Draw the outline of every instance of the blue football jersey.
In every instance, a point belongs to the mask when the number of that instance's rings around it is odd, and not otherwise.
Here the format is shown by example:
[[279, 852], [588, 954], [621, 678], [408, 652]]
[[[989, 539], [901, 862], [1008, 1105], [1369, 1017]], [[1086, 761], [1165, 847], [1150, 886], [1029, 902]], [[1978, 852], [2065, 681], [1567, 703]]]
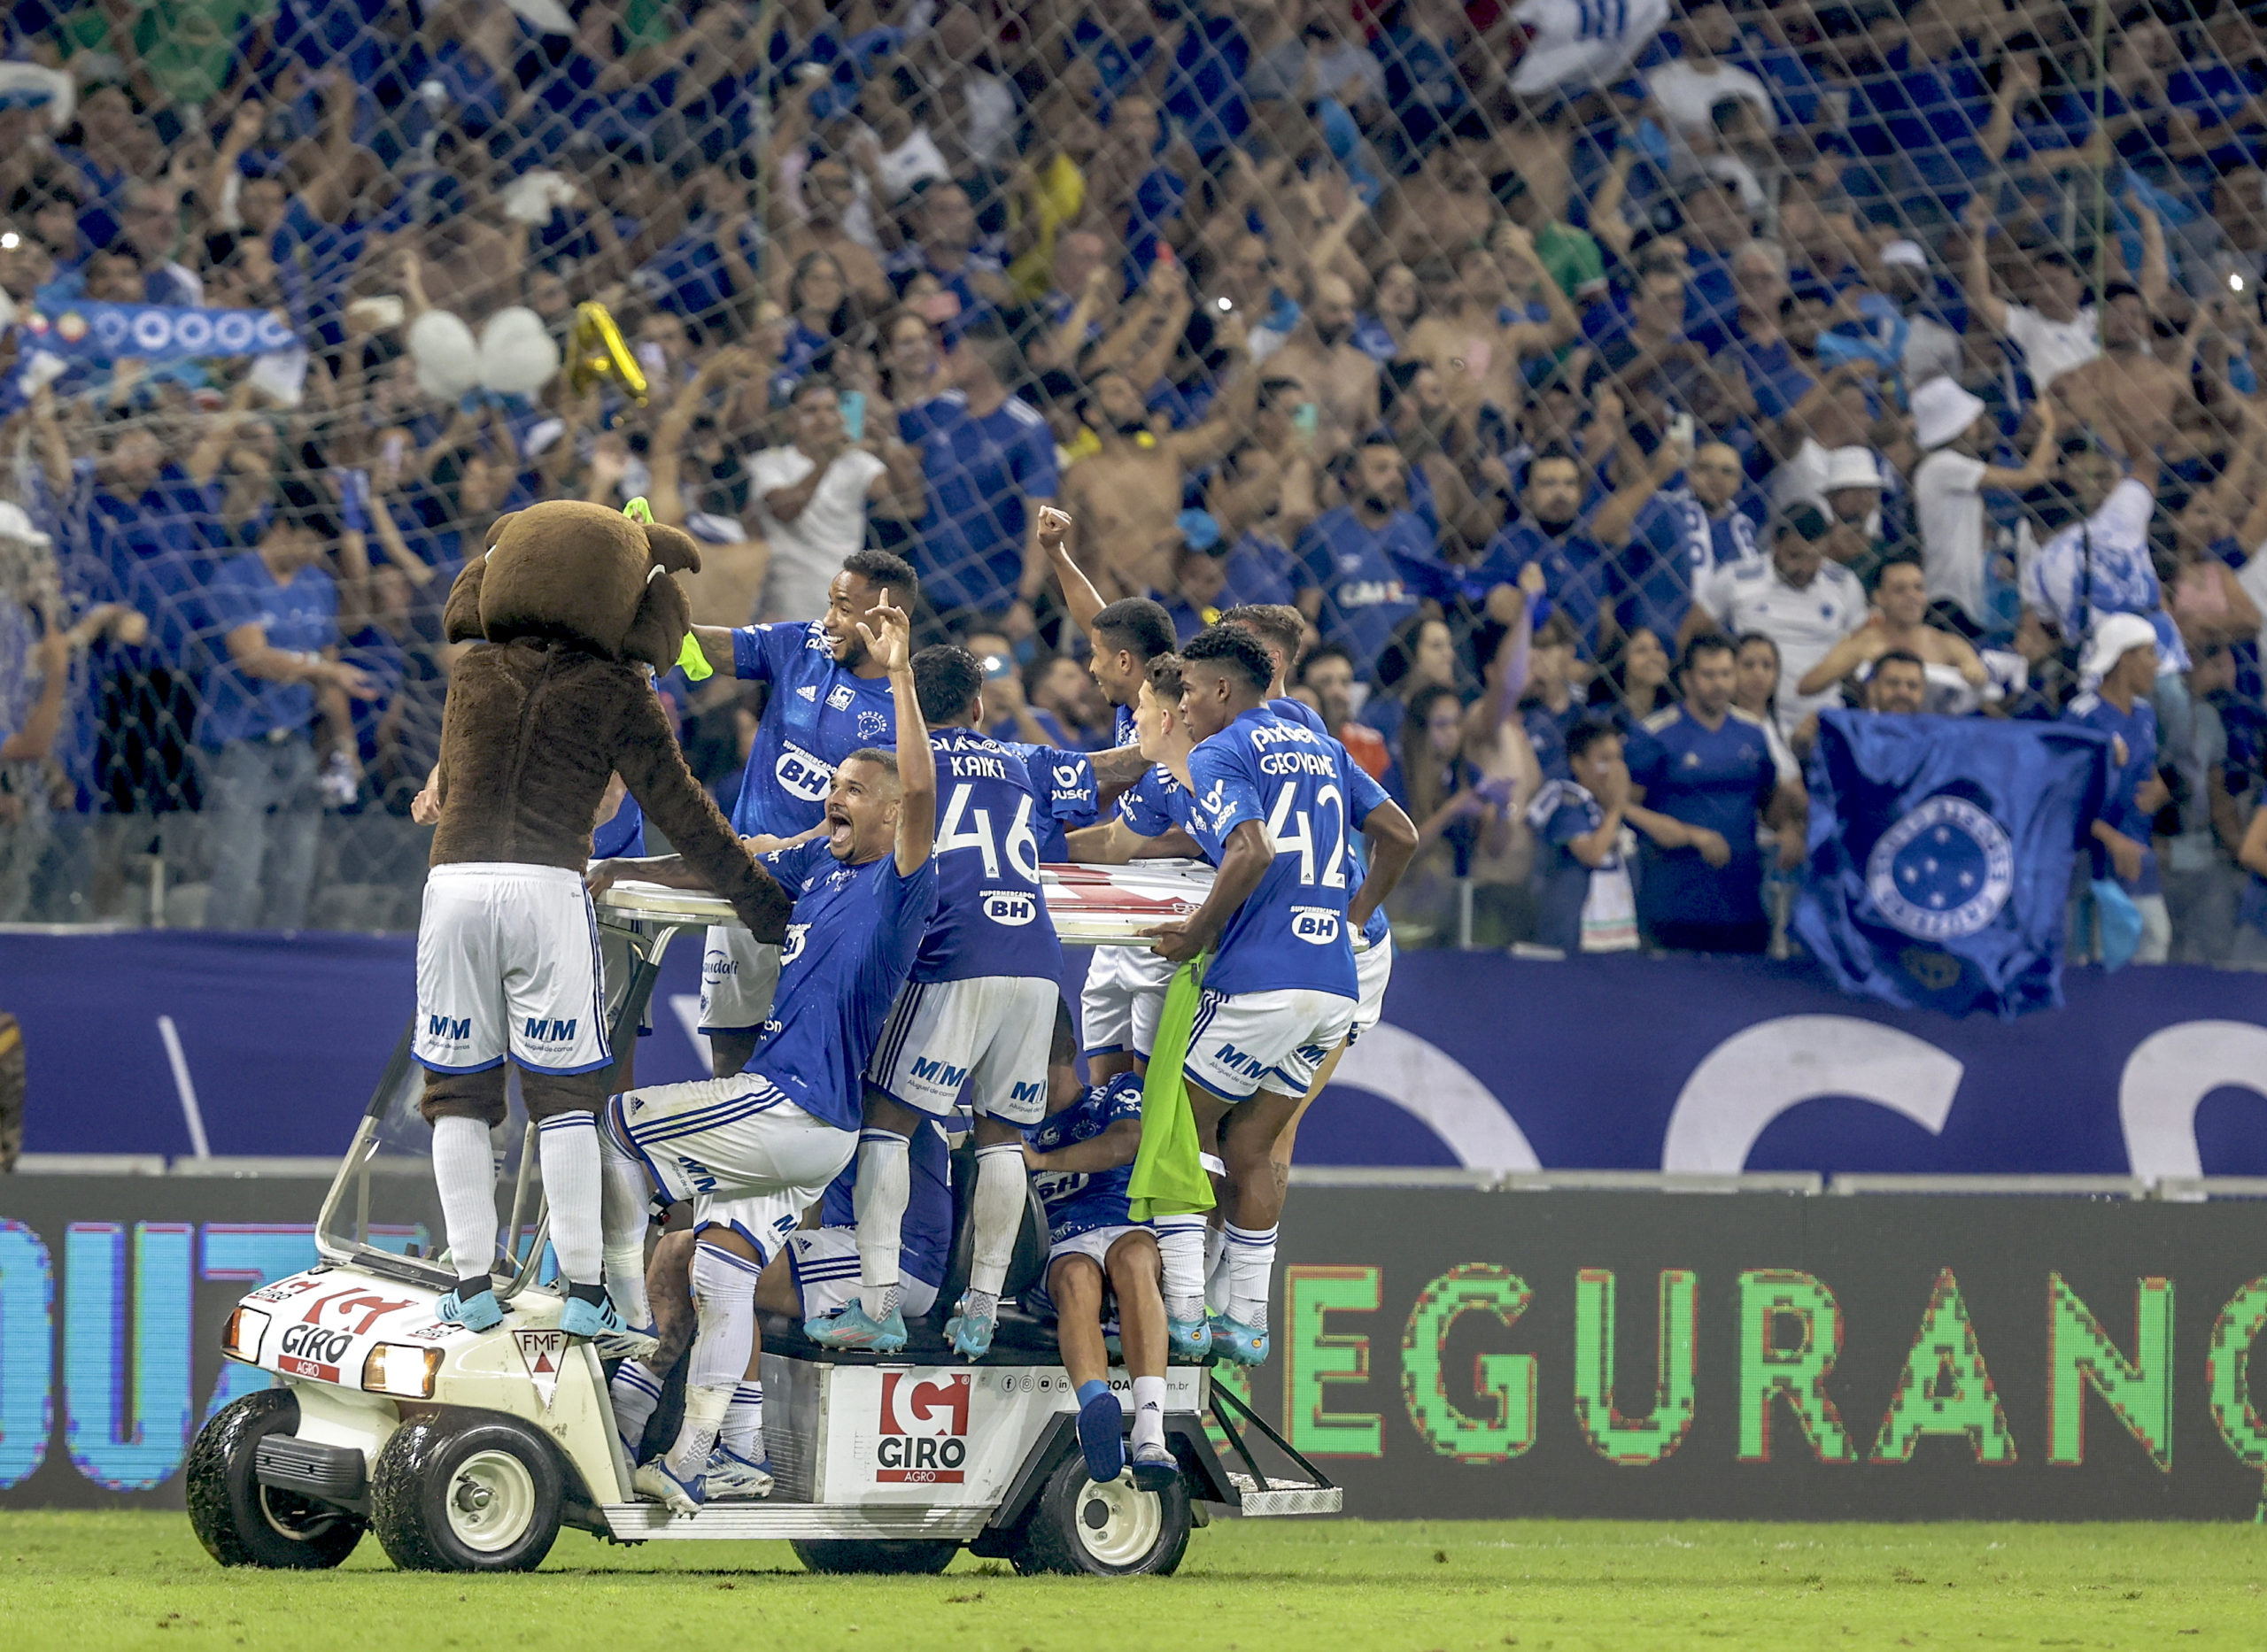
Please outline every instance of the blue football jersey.
[[592, 859], [642, 858], [646, 853], [643, 814], [636, 799], [625, 794], [615, 815], [593, 828]]
[[[1098, 1229], [1132, 1224], [1127, 1195], [1134, 1164], [1130, 1162], [1115, 1169], [1099, 1172], [1041, 1171], [1033, 1176], [1032, 1184], [1046, 1211], [1051, 1243]], [[1058, 1112], [1050, 1113], [1025, 1133], [1032, 1149], [1044, 1153], [1099, 1136], [1118, 1122], [1140, 1119], [1143, 1081], [1133, 1073], [1122, 1073], [1104, 1085], [1087, 1088], [1079, 1100]]]
[[[1193, 799], [1174, 775], [1162, 765], [1154, 765], [1120, 797], [1118, 811], [1131, 830], [1142, 838], [1157, 838], [1176, 826], [1195, 837]], [[1213, 853], [1200, 837], [1197, 841], [1200, 851], [1209, 860]]]
[[1063, 864], [1070, 860], [1065, 833], [1095, 823], [1099, 812], [1099, 783], [1089, 753], [1074, 749], [1010, 741], [998, 742], [1022, 757], [1041, 805], [1042, 817], [1039, 832], [1041, 864]]
[[1259, 824], [1273, 848], [1273, 858], [1251, 894], [1228, 920], [1206, 979], [1206, 989], [1226, 994], [1304, 988], [1354, 999], [1357, 986], [1350, 939], [1343, 922], [1351, 891], [1350, 764], [1335, 741], [1263, 706], [1242, 714], [1219, 733], [1197, 745], [1190, 756], [1194, 835], [1217, 866], [1226, 838], [1246, 820]]
[[733, 632], [736, 674], [742, 679], [768, 683], [770, 694], [755, 735], [731, 824], [740, 836], [796, 837], [819, 822], [835, 767], [854, 752], [865, 747], [894, 748], [895, 742], [894, 706], [887, 677], [863, 678], [835, 660], [823, 624], [814, 621], [747, 627]]
[[1134, 708], [1126, 706], [1116, 706], [1114, 709], [1112, 745], [1117, 749], [1138, 745]]
[[995, 977], [1057, 977], [1062, 968], [1061, 948], [1041, 892], [1040, 833], [1048, 818], [1037, 786], [1018, 750], [971, 729], [951, 728], [931, 735], [937, 768], [939, 822], [934, 847], [938, 899], [909, 978], [926, 983]]
[[836, 861], [824, 841], [816, 840], [760, 857], [785, 889], [795, 892], [771, 1015], [747, 1069], [769, 1078], [811, 1115], [846, 1131], [859, 1129], [863, 1115], [863, 1073], [894, 1001], [907, 978], [936, 899], [935, 861], [926, 861], [909, 876], [899, 873], [894, 854], [855, 867]]
[[[1358, 830], [1380, 802], [1391, 800], [1384, 787], [1350, 758], [1341, 743], [1331, 735], [1319, 713], [1302, 700], [1287, 698], [1268, 701], [1269, 707], [1281, 716], [1302, 724], [1338, 749], [1348, 783], [1349, 818]], [[1367, 876], [1366, 847], [1358, 837], [1349, 845], [1353, 861], [1348, 899]], [[1381, 945], [1389, 934], [1389, 922], [1381, 902], [1361, 931], [1370, 946]]]
[[[943, 1283], [954, 1240], [954, 1211], [950, 1182], [950, 1146], [942, 1126], [937, 1120], [925, 1118], [909, 1140], [909, 1192], [901, 1231], [900, 1266], [905, 1276], [936, 1288]], [[857, 1164], [855, 1157], [826, 1188], [821, 1205], [822, 1225], [855, 1228], [855, 1190]]]

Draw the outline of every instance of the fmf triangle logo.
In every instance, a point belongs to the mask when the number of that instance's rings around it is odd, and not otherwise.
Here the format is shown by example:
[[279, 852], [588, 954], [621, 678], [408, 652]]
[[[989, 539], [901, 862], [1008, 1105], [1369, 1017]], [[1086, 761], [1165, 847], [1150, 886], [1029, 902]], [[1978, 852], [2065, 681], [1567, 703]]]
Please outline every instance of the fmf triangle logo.
[[879, 1407], [879, 1439], [876, 1449], [877, 1483], [963, 1484], [972, 1387], [969, 1373], [948, 1373], [932, 1377], [906, 1372], [883, 1372]]
[[522, 1362], [545, 1409], [550, 1410], [560, 1382], [561, 1370], [567, 1355], [567, 1334], [561, 1329], [544, 1330], [515, 1330], [513, 1334]]

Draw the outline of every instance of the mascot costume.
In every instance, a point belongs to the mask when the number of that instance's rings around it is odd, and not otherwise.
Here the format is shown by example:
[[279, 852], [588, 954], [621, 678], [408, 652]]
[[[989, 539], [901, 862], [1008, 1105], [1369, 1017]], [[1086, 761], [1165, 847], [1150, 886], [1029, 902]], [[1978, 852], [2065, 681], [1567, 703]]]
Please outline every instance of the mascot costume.
[[613, 775], [761, 942], [782, 941], [791, 899], [748, 856], [686, 766], [651, 679], [677, 661], [689, 629], [689, 603], [673, 575], [700, 568], [698, 545], [686, 533], [585, 503], [558, 500], [500, 517], [485, 552], [458, 575], [444, 613], [448, 640], [474, 643], [453, 670], [429, 799], [439, 807], [419, 934], [414, 1056], [427, 1070], [422, 1112], [434, 1131], [433, 1162], [458, 1286], [439, 1303], [440, 1316], [483, 1330], [501, 1322], [491, 1276], [499, 1236], [489, 1131], [507, 1117], [507, 1058], [518, 1066], [525, 1109], [538, 1126], [553, 1246], [569, 1293], [561, 1327], [574, 1335], [638, 1341], [645, 1328], [625, 1326], [601, 1285], [607, 1265], [642, 1269], [643, 1257], [608, 1258], [602, 1248], [597, 1109], [608, 1093], [612, 1068], [595, 916], [583, 883], [595, 812]]

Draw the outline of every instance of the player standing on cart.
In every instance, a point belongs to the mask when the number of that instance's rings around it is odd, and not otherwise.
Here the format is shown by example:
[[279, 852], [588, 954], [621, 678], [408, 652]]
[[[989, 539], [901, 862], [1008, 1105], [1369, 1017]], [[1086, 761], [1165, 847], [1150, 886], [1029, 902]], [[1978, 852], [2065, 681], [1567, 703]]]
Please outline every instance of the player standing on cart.
[[[760, 857], [795, 899], [781, 952], [778, 992], [762, 1044], [741, 1074], [627, 1092], [608, 1101], [603, 1127], [605, 1227], [608, 1256], [638, 1253], [654, 1198], [692, 1201], [700, 1238], [691, 1269], [699, 1323], [691, 1359], [684, 1425], [670, 1449], [635, 1471], [636, 1489], [685, 1513], [703, 1503], [711, 1451], [754, 1350], [756, 1248], [731, 1226], [703, 1220], [711, 1202], [768, 1197], [797, 1209], [815, 1202], [857, 1151], [865, 1068], [920, 944], [935, 900], [936, 767], [916, 693], [909, 656], [909, 619], [880, 589], [868, 617], [854, 622], [863, 657], [882, 666], [904, 744], [899, 755], [871, 748], [846, 753], [835, 765], [821, 819], [824, 836]], [[695, 869], [674, 859], [607, 863], [591, 870], [595, 888], [626, 876], [681, 888], [700, 885]], [[626, 1317], [650, 1324], [642, 1269], [607, 1280]]]

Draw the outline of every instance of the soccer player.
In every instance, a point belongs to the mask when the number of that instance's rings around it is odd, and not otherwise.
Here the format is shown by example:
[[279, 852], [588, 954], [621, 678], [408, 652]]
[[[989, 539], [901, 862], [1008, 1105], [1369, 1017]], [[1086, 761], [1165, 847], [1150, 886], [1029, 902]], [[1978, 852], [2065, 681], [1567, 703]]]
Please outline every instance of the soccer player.
[[[807, 1321], [822, 1316], [856, 1299], [860, 1284], [854, 1210], [855, 1161], [829, 1184], [811, 1226], [780, 1197], [695, 1200], [696, 1228], [725, 1227], [738, 1232], [755, 1252], [762, 1270], [751, 1283], [740, 1273], [731, 1283], [751, 1297], [751, 1308]], [[616, 1421], [631, 1462], [639, 1461], [643, 1438], [669, 1371], [692, 1340], [696, 1325], [739, 1309], [711, 1301], [703, 1313], [692, 1294], [690, 1267], [697, 1246], [695, 1229], [669, 1235], [657, 1246], [646, 1275], [661, 1347], [651, 1359], [623, 1361], [610, 1387]], [[925, 1119], [911, 1139], [909, 1197], [901, 1228], [901, 1302], [916, 1316], [931, 1311], [948, 1268], [955, 1234], [949, 1145], [941, 1125]], [[709, 1501], [761, 1498], [770, 1493], [772, 1473], [762, 1434], [762, 1332], [757, 1318], [743, 1379], [736, 1386], [705, 1474], [705, 1493]]]
[[1032, 1128], [1022, 1154], [1048, 1216], [1050, 1239], [1043, 1293], [1056, 1314], [1059, 1349], [1079, 1404], [1077, 1429], [1089, 1478], [1100, 1485], [1118, 1480], [1126, 1464], [1121, 1403], [1108, 1385], [1109, 1358], [1103, 1330], [1106, 1300], [1114, 1296], [1125, 1361], [1132, 1380], [1134, 1480], [1139, 1490], [1157, 1491], [1169, 1485], [1180, 1471], [1163, 1433], [1166, 1343], [1157, 1245], [1149, 1229], [1131, 1220], [1127, 1188], [1141, 1139], [1141, 1085], [1134, 1076], [1124, 1073], [1092, 1088], [1081, 1085], [1075, 1069], [1076, 1042], [1066, 1009], [1058, 1007], [1048, 1071], [1045, 1117]]
[[[774, 1195], [807, 1207], [854, 1157], [862, 1115], [863, 1071], [917, 952], [935, 898], [936, 769], [913, 682], [908, 614], [883, 600], [855, 628], [866, 655], [884, 667], [902, 742], [899, 756], [875, 749], [849, 753], [835, 766], [822, 820], [825, 836], [761, 857], [795, 899], [782, 950], [778, 990], [763, 1041], [741, 1075], [626, 1092], [608, 1101], [603, 1133], [607, 1285], [631, 1324], [651, 1323], [642, 1265], [648, 1204], [657, 1191], [669, 1200]], [[700, 1506], [712, 1446], [753, 1352], [754, 1320], [744, 1278], [758, 1270], [754, 1247], [731, 1228], [710, 1228], [698, 1243], [691, 1270], [696, 1298], [716, 1311], [695, 1342], [685, 1426], [670, 1450], [635, 1471], [635, 1488], [684, 1512]], [[685, 888], [695, 881], [689, 869], [673, 859], [600, 864], [590, 875], [599, 888], [623, 876]]]
[[971, 1087], [977, 1172], [971, 1196], [973, 1248], [969, 1288], [947, 1328], [956, 1351], [975, 1360], [989, 1350], [1002, 1288], [1027, 1198], [1021, 1154], [1024, 1129], [1037, 1122], [1044, 1105], [1049, 1033], [1058, 1001], [1062, 953], [1041, 885], [1038, 828], [1049, 808], [1018, 750], [983, 734], [983, 666], [963, 647], [927, 648], [913, 661], [914, 682], [940, 777], [936, 907], [909, 977], [865, 1074], [865, 1123], [858, 1150], [856, 1216], [861, 1277], [860, 1300], [806, 1324], [806, 1334], [824, 1347], [894, 1353], [908, 1339], [899, 1298], [899, 1230], [908, 1195], [907, 1144], [925, 1118], [949, 1118], [964, 1087]]
[[[819, 826], [836, 767], [854, 752], [894, 746], [896, 724], [886, 672], [862, 639], [862, 628], [885, 603], [913, 610], [917, 585], [912, 567], [894, 554], [869, 549], [849, 556], [830, 585], [828, 612], [817, 621], [728, 628], [694, 626], [692, 631], [711, 668], [768, 685], [769, 696], [754, 739], [731, 824], [740, 837], [793, 841]], [[739, 928], [715, 926], [708, 931], [704, 953], [700, 1030], [710, 1041], [712, 1071], [721, 1078], [743, 1070], [769, 1013], [782, 963], [781, 948], [762, 945]]]
[[[1122, 750], [1136, 746], [1135, 708], [1151, 661], [1173, 651], [1176, 633], [1164, 606], [1147, 598], [1126, 598], [1106, 605], [1066, 548], [1070, 517], [1050, 507], [1041, 507], [1037, 528], [1039, 544], [1049, 558], [1071, 616], [1090, 641], [1090, 673], [1114, 711], [1115, 746]], [[1138, 947], [1103, 947], [1093, 951], [1081, 995], [1080, 1024], [1089, 1073], [1098, 1080], [1145, 1067], [1149, 1040], [1172, 970], [1162, 960]], [[1073, 858], [1111, 861], [1110, 855], [1079, 855], [1074, 848]], [[1129, 788], [1142, 784], [1138, 774], [1120, 784]], [[1107, 837], [1115, 824], [1115, 816], [1101, 829]]]
[[1176, 965], [1215, 948], [1183, 1071], [1200, 1131], [1217, 1140], [1226, 1172], [1228, 1308], [1211, 1322], [1213, 1348], [1233, 1363], [1257, 1365], [1266, 1359], [1268, 1291], [1283, 1193], [1273, 1170], [1271, 1152], [1328, 1054], [1351, 1030], [1358, 989], [1350, 942], [1398, 879], [1414, 849], [1414, 833], [1383, 832], [1373, 844], [1369, 872], [1350, 892], [1349, 839], [1369, 818], [1358, 811], [1342, 750], [1265, 703], [1275, 668], [1265, 650], [1243, 626], [1218, 624], [1199, 634], [1183, 651], [1181, 717], [1196, 743], [1187, 760], [1192, 834], [1219, 868], [1211, 893], [1193, 915], [1150, 930], [1157, 952]]

